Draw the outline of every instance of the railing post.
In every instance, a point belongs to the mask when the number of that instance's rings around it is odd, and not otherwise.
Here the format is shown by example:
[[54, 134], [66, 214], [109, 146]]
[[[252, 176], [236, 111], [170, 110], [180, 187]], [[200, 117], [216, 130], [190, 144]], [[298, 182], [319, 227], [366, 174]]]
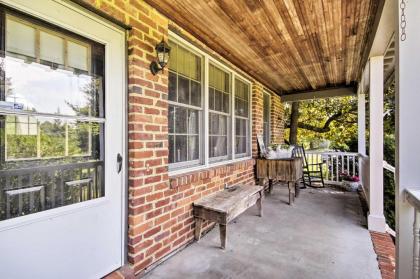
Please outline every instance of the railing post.
[[418, 279], [419, 277], [420, 257], [420, 247], [419, 243], [420, 239], [420, 212], [416, 209], [414, 209], [414, 213], [413, 234], [414, 237], [413, 242], [413, 278]]

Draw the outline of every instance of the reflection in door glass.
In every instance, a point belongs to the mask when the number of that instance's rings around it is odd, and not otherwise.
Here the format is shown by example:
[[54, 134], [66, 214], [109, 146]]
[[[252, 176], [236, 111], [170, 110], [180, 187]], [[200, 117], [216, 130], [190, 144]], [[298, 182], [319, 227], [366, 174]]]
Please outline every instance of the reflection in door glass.
[[5, 47], [0, 58], [0, 74], [5, 86], [0, 87], [0, 220], [9, 219], [58, 207], [82, 202], [105, 196], [104, 169], [104, 62], [104, 46], [36, 20], [20, 17], [3, 13], [6, 31], [0, 39]]

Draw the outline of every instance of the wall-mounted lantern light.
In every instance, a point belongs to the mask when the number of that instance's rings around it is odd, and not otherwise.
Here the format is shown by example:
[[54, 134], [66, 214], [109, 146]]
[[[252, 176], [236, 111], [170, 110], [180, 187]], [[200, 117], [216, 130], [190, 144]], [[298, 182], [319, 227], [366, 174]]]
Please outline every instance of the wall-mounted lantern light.
[[157, 56], [157, 61], [153, 61], [150, 65], [150, 69], [153, 75], [156, 75], [159, 71], [163, 71], [163, 70], [167, 64], [169, 59], [170, 50], [171, 50], [170, 46], [162, 39], [162, 41], [158, 44], [157, 44], [155, 48]]

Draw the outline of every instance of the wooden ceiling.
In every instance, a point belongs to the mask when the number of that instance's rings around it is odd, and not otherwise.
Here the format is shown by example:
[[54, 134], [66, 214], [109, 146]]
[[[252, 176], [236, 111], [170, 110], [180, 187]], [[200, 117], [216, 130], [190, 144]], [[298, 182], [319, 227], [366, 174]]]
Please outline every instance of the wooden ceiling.
[[195, 36], [221, 55], [276, 92], [282, 94], [342, 86], [350, 86], [357, 80], [361, 72], [363, 56], [378, 8], [380, 0], [145, 0], [181, 27]]

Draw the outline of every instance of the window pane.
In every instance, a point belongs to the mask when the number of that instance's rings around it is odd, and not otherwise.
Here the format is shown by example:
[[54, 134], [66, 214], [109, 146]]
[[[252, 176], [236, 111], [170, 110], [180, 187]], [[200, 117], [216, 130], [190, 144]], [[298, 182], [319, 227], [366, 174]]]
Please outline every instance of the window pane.
[[[103, 124], [78, 122], [71, 120], [55, 118], [0, 116], [0, 127], [5, 127], [7, 143], [0, 149], [0, 154], [5, 151], [7, 161], [0, 162], [0, 189], [3, 193], [0, 197], [0, 220], [8, 219], [99, 197], [104, 196], [103, 171], [103, 155], [100, 147], [103, 142]], [[66, 124], [68, 133], [68, 141], [66, 144]], [[0, 134], [4, 134], [4, 128], [0, 128]], [[65, 156], [67, 148], [68, 156]]]
[[211, 64], [209, 66], [209, 96], [210, 100], [209, 105], [209, 109], [212, 110], [226, 113], [230, 113], [230, 75], [218, 68]]
[[210, 157], [217, 157], [226, 156], [227, 154], [227, 137], [225, 136], [210, 136], [210, 147], [209, 149]]
[[185, 108], [180, 107], [176, 107], [176, 111], [175, 126], [175, 133], [180, 134], [186, 134], [187, 132], [188, 122], [187, 116], [188, 110]]
[[210, 113], [210, 118], [209, 116], [210, 122], [210, 135], [227, 135], [227, 123], [228, 117], [226, 116], [213, 113]]
[[66, 140], [66, 123], [59, 119], [46, 119], [40, 122], [41, 151], [41, 157], [61, 157], [65, 156]]
[[170, 60], [177, 65], [175, 66], [171, 66], [171, 70], [177, 70], [177, 72], [191, 79], [197, 80], [197, 81], [201, 80], [201, 58], [184, 48], [178, 45], [176, 53], [176, 63], [175, 60]]
[[181, 103], [185, 104], [189, 104], [189, 81], [188, 79], [181, 76], [178, 76], [178, 102]]
[[195, 80], [200, 81], [201, 81], [201, 61], [200, 57], [196, 56], [195, 57], [195, 73], [194, 71], [195, 76]]
[[214, 113], [210, 113], [209, 116], [209, 145], [210, 143], [209, 150], [209, 157], [214, 157], [227, 156], [229, 148], [228, 147], [228, 120], [231, 119], [227, 116]]
[[235, 153], [238, 154], [243, 154], [247, 153], [246, 138], [247, 137], [236, 137], [236, 149]]
[[199, 112], [195, 110], [188, 110], [189, 114], [188, 121], [188, 134], [198, 134], [199, 132]]
[[[6, 148], [6, 159], [11, 160], [9, 159], [37, 158], [37, 137], [38, 133], [37, 130], [38, 125], [36, 120], [31, 117], [25, 116], [5, 116], [6, 120], [6, 140], [7, 144], [5, 150]], [[1, 118], [5, 118], [2, 115]]]
[[7, 15], [6, 26], [6, 51], [17, 54], [25, 55], [31, 57], [35, 58], [35, 28], [32, 27], [20, 21], [14, 19]]
[[177, 45], [169, 41], [169, 45], [171, 48], [171, 50], [168, 65], [169, 69], [175, 72], [177, 71]]
[[238, 154], [248, 154], [248, 144], [249, 130], [249, 121], [246, 119], [236, 118], [235, 121], [235, 153]]
[[68, 41], [67, 44], [68, 60], [69, 66], [78, 69], [82, 70], [87, 71], [89, 70], [88, 59], [88, 47], [84, 45], [70, 41]]
[[[91, 116], [102, 117], [102, 108], [99, 108], [100, 101], [103, 97], [103, 80], [101, 76], [95, 75], [76, 74], [72, 72], [59, 69], [53, 70], [49, 67], [35, 63], [27, 64], [21, 59], [6, 56], [5, 58], [0, 58], [4, 65], [6, 81], [6, 105], [10, 105], [10, 109], [16, 109], [20, 111], [35, 111], [41, 113], [59, 114], [73, 116]], [[102, 72], [97, 73], [102, 75]]]
[[169, 135], [169, 163], [174, 163], [175, 161], [174, 153], [175, 147], [175, 136], [173, 135]]
[[177, 77], [175, 73], [171, 72], [169, 72], [169, 76], [168, 93], [168, 99], [171, 101], [177, 101]]
[[209, 109], [211, 110], [215, 110], [215, 100], [214, 102], [215, 95], [214, 90], [213, 88], [209, 88]]
[[168, 125], [169, 133], [175, 133], [175, 107], [171, 105], [169, 105], [168, 112]]
[[228, 113], [230, 112], [230, 95], [228, 94], [223, 94], [223, 112]]
[[169, 163], [190, 161], [199, 159], [199, 138], [200, 140], [199, 131], [200, 111], [176, 106], [169, 106], [169, 115], [175, 115], [174, 122], [170, 118], [169, 123], [174, 123], [175, 127], [174, 129], [170, 128], [169, 143]]
[[199, 158], [199, 137], [197, 136], [189, 136], [188, 139], [188, 160], [198, 160]]
[[215, 106], [214, 110], [219, 111], [223, 111], [223, 93], [221, 91], [215, 90], [215, 103], [214, 108]]
[[59, 64], [64, 65], [64, 40], [60, 37], [41, 31], [40, 34], [40, 59]]
[[91, 138], [97, 136], [99, 132], [99, 127], [95, 122], [95, 124], [87, 122], [71, 121], [67, 122], [68, 136], [68, 156], [85, 155], [90, 155], [91, 150]]
[[182, 162], [187, 161], [187, 136], [175, 136], [175, 154], [176, 162]]
[[244, 117], [248, 117], [249, 115], [249, 86], [240, 80], [236, 79], [235, 82], [235, 114], [238, 116]]
[[199, 107], [201, 107], [201, 84], [197, 82], [193, 81], [191, 81], [191, 105]]

